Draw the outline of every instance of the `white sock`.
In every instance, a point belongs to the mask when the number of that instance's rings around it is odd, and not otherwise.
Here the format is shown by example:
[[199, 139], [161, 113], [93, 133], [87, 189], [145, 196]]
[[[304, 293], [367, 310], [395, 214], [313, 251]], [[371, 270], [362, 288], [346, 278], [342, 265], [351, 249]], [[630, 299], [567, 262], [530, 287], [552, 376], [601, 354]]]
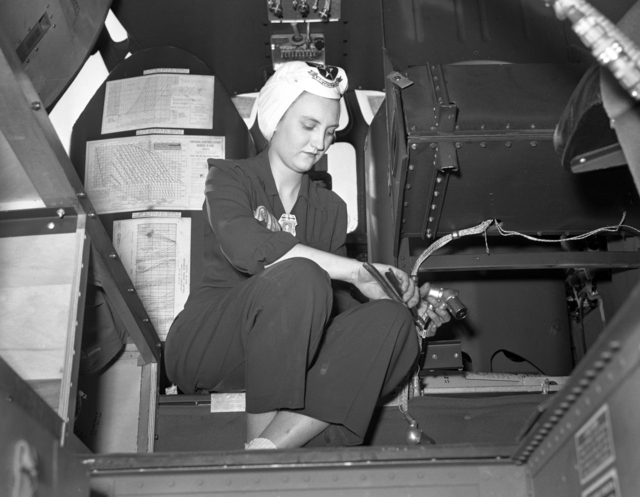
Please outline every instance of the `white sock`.
[[263, 449], [277, 449], [276, 445], [268, 439], [264, 438], [256, 438], [244, 446], [246, 450]]

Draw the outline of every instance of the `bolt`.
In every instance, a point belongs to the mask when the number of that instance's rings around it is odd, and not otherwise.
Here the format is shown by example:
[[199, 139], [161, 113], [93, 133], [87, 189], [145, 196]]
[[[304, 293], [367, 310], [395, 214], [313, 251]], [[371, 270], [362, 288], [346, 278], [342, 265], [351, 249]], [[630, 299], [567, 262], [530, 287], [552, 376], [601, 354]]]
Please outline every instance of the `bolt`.
[[438, 191], [434, 191], [434, 195], [435, 197], [439, 196], [439, 192]]
[[415, 143], [411, 145], [412, 150], [416, 150], [418, 149], [418, 145]]
[[[32, 110], [36, 111], [40, 110], [42, 106], [40, 102], [36, 101], [35, 101], [31, 103], [31, 106]], [[28, 60], [27, 61], [28, 63]]]
[[437, 206], [436, 204], [432, 204], [431, 209], [434, 210], [438, 207]]
[[438, 184], [441, 183], [442, 183], [443, 179], [442, 177], [438, 177], [437, 176], [436, 181]]
[[150, 322], [149, 321], [149, 318], [143, 318], [142, 321], [146, 323]]
[[127, 292], [128, 291], [130, 293], [134, 293], [135, 291], [135, 289], [133, 288], [128, 288]]
[[414, 165], [409, 165], [409, 170], [412, 171], [416, 168], [415, 167]]
[[55, 228], [55, 223], [51, 222], [47, 224], [48, 229], [50, 229], [50, 230]]
[[431, 143], [430, 146], [430, 148], [435, 149], [437, 147], [436, 143]]
[[76, 196], [80, 198], [84, 198], [86, 197], [86, 193], [82, 192], [77, 192]]
[[411, 188], [411, 184], [407, 184], [406, 187], [407, 190], [410, 190]]
[[487, 145], [486, 142], [481, 142], [480, 145], [482, 148], [486, 148]]
[[532, 147], [537, 147], [537, 141], [532, 141], [531, 144]]
[[534, 123], [532, 123], [530, 127], [533, 129], [537, 128], [536, 127], [536, 124]]
[[56, 212], [59, 217], [62, 218], [64, 217], [65, 213], [64, 209], [61, 208], [56, 211]]
[[438, 356], [437, 358], [437, 354], [433, 354], [432, 357], [433, 360], [437, 360]]
[[117, 258], [117, 255], [115, 253], [111, 253], [109, 256], [110, 258], [115, 259]]
[[511, 142], [506, 142], [505, 145], [508, 149], [509, 148], [512, 146]]
[[456, 142], [455, 145], [456, 148], [459, 149], [463, 146], [462, 145], [460, 142]]
[[429, 222], [433, 222], [434, 221], [434, 217], [429, 217], [428, 220]]

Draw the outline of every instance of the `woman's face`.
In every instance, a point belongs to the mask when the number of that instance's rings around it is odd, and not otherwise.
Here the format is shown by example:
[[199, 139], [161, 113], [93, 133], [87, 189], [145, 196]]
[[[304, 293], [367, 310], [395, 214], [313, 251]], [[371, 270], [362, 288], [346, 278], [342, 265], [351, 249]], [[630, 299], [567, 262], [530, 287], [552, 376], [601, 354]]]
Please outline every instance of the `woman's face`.
[[302, 173], [309, 171], [312, 167], [322, 156], [333, 141], [334, 135], [338, 126], [340, 110], [339, 100], [325, 98], [304, 91], [286, 112], [278, 124], [275, 132], [270, 143], [270, 149], [285, 166], [294, 171]]

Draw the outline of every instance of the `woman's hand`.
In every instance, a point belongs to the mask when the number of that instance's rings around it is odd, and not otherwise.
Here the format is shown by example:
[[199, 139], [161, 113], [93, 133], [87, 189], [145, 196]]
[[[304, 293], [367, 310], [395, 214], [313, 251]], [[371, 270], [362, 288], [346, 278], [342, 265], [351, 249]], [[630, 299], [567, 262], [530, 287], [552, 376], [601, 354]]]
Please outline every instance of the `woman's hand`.
[[[404, 272], [394, 267], [382, 264], [373, 264], [382, 276], [390, 269], [391, 269], [400, 282], [402, 291], [402, 298], [406, 305], [411, 308], [417, 305], [420, 299], [420, 295], [416, 286], [412, 279]], [[373, 300], [383, 299], [388, 297], [382, 288], [362, 265], [360, 264], [354, 279], [353, 283], [362, 293], [366, 297]]]
[[428, 318], [431, 320], [426, 329], [426, 336], [429, 337], [434, 336], [438, 327], [445, 323], [450, 321], [451, 317], [445, 303], [433, 297], [428, 296], [430, 285], [428, 282], [421, 286], [419, 290], [420, 298], [417, 310], [419, 314], [426, 322]]

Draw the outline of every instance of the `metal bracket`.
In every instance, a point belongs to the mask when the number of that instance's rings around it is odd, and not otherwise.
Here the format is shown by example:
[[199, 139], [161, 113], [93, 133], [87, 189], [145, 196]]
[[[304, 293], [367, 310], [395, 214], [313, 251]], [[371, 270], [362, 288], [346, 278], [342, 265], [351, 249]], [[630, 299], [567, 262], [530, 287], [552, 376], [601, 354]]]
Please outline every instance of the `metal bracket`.
[[453, 142], [448, 141], [444, 142], [437, 143], [436, 153], [434, 159], [434, 165], [440, 172], [458, 171], [457, 147]]
[[628, 162], [619, 143], [617, 143], [579, 155], [571, 160], [570, 165], [571, 171], [575, 173], [579, 173], [596, 170], [606, 169], [627, 164]]
[[444, 171], [440, 169], [436, 173], [435, 182], [432, 190], [430, 193], [430, 201], [427, 205], [424, 217], [422, 229], [422, 238], [432, 239], [436, 237], [443, 204], [444, 204], [444, 198], [449, 179], [449, 175]]
[[456, 129], [457, 107], [455, 103], [450, 102], [448, 91], [446, 86], [446, 82], [442, 65], [427, 65], [429, 78], [431, 79], [435, 105], [434, 109], [437, 127], [439, 132], [451, 133]]
[[425, 359], [422, 369], [431, 371], [436, 370], [462, 370], [463, 366], [461, 344], [461, 340], [449, 340], [445, 341], [428, 341]]
[[[424, 219], [422, 230], [422, 237], [430, 239], [436, 237], [438, 226], [449, 178], [449, 172], [458, 171], [459, 167], [457, 156], [457, 149], [460, 145], [452, 140], [433, 142], [430, 146], [435, 149], [433, 165], [437, 171]], [[442, 65], [427, 65], [428, 73], [431, 80], [434, 99], [434, 114], [437, 133], [453, 134], [456, 128], [457, 112], [457, 105], [450, 101]]]
[[387, 77], [391, 82], [400, 88], [404, 89], [412, 85], [413, 85], [413, 81], [408, 78], [402, 74], [396, 71], [390, 73]]

